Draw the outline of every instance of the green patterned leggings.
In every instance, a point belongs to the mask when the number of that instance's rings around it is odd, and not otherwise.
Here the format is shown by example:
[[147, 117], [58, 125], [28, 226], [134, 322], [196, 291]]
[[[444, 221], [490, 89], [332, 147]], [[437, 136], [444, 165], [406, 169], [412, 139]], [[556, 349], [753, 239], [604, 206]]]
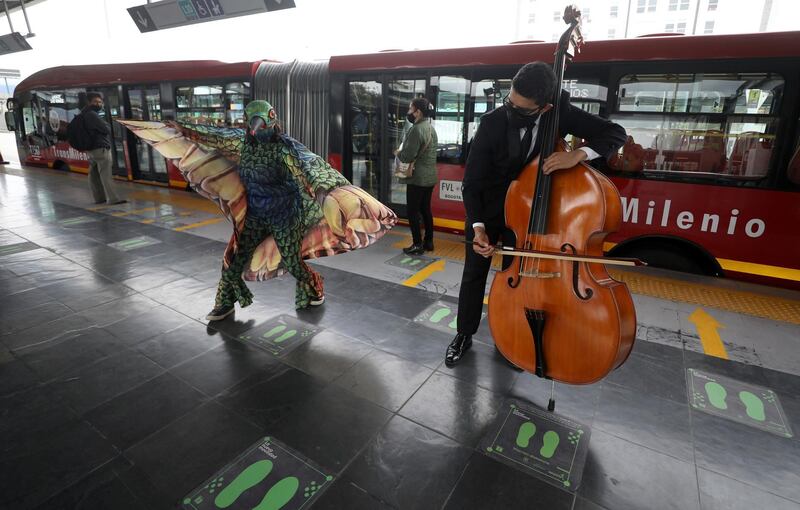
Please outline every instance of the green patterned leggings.
[[[251, 305], [254, 296], [242, 279], [242, 274], [253, 253], [258, 246], [271, 232], [269, 228], [261, 222], [247, 218], [242, 231], [239, 236], [237, 250], [229, 267], [223, 269], [216, 296], [215, 305], [227, 307], [232, 306], [237, 300], [242, 308]], [[324, 296], [321, 275], [312, 270], [300, 257], [302, 235], [298, 232], [296, 236], [278, 235], [274, 237], [282, 258], [281, 263], [297, 281], [295, 303], [297, 310], [309, 306], [311, 300]]]

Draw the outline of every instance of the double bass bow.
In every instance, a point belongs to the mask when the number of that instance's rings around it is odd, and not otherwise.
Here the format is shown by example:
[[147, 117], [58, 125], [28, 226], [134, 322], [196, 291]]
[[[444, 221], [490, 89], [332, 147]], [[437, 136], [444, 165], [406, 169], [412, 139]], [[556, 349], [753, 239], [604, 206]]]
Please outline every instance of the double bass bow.
[[[513, 364], [540, 377], [568, 384], [589, 384], [600, 380], [626, 360], [634, 343], [636, 328], [635, 308], [626, 285], [613, 279], [606, 270], [605, 263], [620, 259], [603, 258], [603, 242], [605, 237], [619, 228], [622, 221], [622, 208], [619, 192], [610, 180], [584, 163], [546, 175], [543, 171], [544, 160], [554, 152], [566, 150], [566, 143], [560, 139], [558, 130], [562, 82], [566, 65], [579, 50], [583, 40], [580, 29], [580, 11], [572, 6], [565, 9], [564, 20], [570, 25], [559, 40], [554, 65], [557, 86], [552, 103], [554, 108], [542, 115], [538, 136], [543, 137], [539, 156], [528, 164], [508, 189], [505, 204], [506, 225], [515, 235], [514, 246], [504, 246], [499, 252], [510, 257], [510, 263], [495, 275], [489, 295], [488, 318], [493, 338], [499, 351]], [[639, 261], [629, 260], [619, 265], [641, 265]], [[548, 409], [553, 410], [554, 400], [552, 392]]]

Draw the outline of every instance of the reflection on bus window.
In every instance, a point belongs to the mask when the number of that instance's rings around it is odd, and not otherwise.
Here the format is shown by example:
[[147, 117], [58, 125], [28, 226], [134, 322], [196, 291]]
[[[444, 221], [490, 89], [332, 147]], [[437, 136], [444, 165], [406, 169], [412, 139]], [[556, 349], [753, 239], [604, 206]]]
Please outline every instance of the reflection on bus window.
[[360, 187], [375, 197], [379, 197], [380, 183], [380, 128], [382, 93], [382, 84], [376, 81], [348, 82], [350, 105], [348, 114], [351, 132], [352, 153], [351, 157], [352, 179], [353, 184]]
[[[800, 127], [798, 127], [793, 153], [787, 169], [787, 175], [789, 182], [800, 187]], [[800, 126], [799, 122], [797, 126]]]
[[28, 144], [38, 147], [45, 147], [55, 144], [59, 136], [65, 138], [67, 119], [66, 99], [63, 91], [32, 91], [30, 105], [23, 108], [25, 120], [25, 132]]
[[750, 114], [770, 115], [777, 111], [778, 103], [784, 84], [783, 78], [776, 74], [768, 73], [718, 73], [716, 74], [665, 74], [627, 75], [620, 80], [619, 91], [619, 112], [630, 112]]
[[[387, 124], [387, 152], [385, 156], [387, 163], [387, 168], [392, 168], [394, 160], [393, 150], [398, 148], [400, 144], [412, 126], [406, 117], [410, 102], [415, 98], [425, 96], [425, 79], [403, 79], [401, 80], [392, 80], [387, 82], [388, 100], [386, 120]], [[390, 203], [397, 204], [406, 204], [406, 185], [392, 178]]]
[[244, 109], [246, 105], [250, 100], [250, 82], [237, 82], [225, 84], [225, 92], [227, 108], [226, 119], [226, 126], [239, 127], [244, 126]]
[[437, 155], [437, 160], [457, 163], [461, 161], [464, 138], [463, 128], [466, 111], [466, 100], [470, 90], [470, 81], [464, 78], [451, 76], [431, 77], [431, 87], [434, 92], [433, 102], [436, 108], [436, 114], [433, 123], [438, 138]]
[[223, 96], [223, 87], [219, 85], [200, 85], [196, 86], [177, 87], [176, 92], [177, 120], [194, 124], [209, 125], [224, 125], [225, 119], [225, 112]]
[[472, 83], [471, 90], [471, 100], [473, 103], [473, 117], [468, 124], [467, 133], [467, 140], [469, 144], [474, 137], [483, 115], [502, 105], [502, 99], [510, 92], [511, 86], [511, 78], [503, 79], [484, 80]]
[[177, 110], [176, 114], [177, 120], [200, 125], [210, 125], [222, 127], [235, 127], [244, 125], [244, 108], [250, 100], [251, 90], [249, 82], [235, 82], [222, 85], [200, 85], [177, 87], [175, 93]]
[[[570, 104], [594, 115], [600, 115], [601, 109], [605, 109], [605, 105], [607, 100], [607, 87], [600, 84], [600, 79], [596, 77], [582, 77], [580, 78], [567, 78], [562, 81], [562, 90], [569, 93], [570, 100]], [[574, 150], [582, 145], [584, 141], [568, 134], [565, 139], [569, 146]]]
[[627, 75], [620, 80], [618, 113], [611, 118], [625, 127], [629, 135], [628, 141], [611, 163], [613, 169], [628, 172], [648, 172], [652, 174], [730, 176], [746, 179], [760, 179], [768, 174], [778, 123], [777, 115], [784, 82], [778, 75], [767, 73], [731, 74], [683, 74]]

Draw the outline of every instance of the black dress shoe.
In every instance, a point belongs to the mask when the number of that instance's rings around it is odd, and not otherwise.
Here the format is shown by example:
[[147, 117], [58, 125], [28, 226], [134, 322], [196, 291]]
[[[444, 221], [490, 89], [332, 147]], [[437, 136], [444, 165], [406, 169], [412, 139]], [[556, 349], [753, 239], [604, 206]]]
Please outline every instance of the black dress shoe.
[[412, 244], [412, 245], [402, 249], [405, 254], [412, 255], [420, 255], [424, 253], [424, 249], [422, 245]]
[[458, 333], [455, 337], [446, 350], [445, 364], [448, 366], [453, 366], [459, 362], [467, 350], [471, 347], [472, 343], [471, 335]]
[[434, 246], [432, 241], [428, 241], [430, 242], [424, 242], [423, 245], [424, 251], [434, 251]]

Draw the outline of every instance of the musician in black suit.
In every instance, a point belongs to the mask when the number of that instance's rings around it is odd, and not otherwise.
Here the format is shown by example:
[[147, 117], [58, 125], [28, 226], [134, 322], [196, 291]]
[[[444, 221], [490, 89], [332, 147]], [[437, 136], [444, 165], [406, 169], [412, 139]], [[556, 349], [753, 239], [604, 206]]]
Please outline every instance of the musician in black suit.
[[[504, 216], [504, 202], [509, 185], [529, 162], [539, 154], [540, 140], [537, 136], [539, 115], [551, 110], [557, 79], [551, 67], [542, 62], [533, 62], [522, 67], [512, 80], [512, 88], [503, 105], [482, 117], [468, 155], [463, 183], [463, 199], [466, 210], [466, 239], [475, 243], [467, 244], [465, 262], [460, 289], [456, 336], [447, 348], [445, 361], [448, 367], [458, 363], [472, 344], [471, 336], [477, 331], [480, 322], [486, 283], [494, 247], [507, 231]], [[569, 93], [562, 91], [559, 119], [560, 137], [570, 134], [587, 141], [586, 146], [570, 152], [555, 152], [544, 162], [543, 173], [548, 174], [560, 169], [571, 168], [582, 161], [613, 156], [626, 140], [626, 132], [622, 127], [569, 104]]]

